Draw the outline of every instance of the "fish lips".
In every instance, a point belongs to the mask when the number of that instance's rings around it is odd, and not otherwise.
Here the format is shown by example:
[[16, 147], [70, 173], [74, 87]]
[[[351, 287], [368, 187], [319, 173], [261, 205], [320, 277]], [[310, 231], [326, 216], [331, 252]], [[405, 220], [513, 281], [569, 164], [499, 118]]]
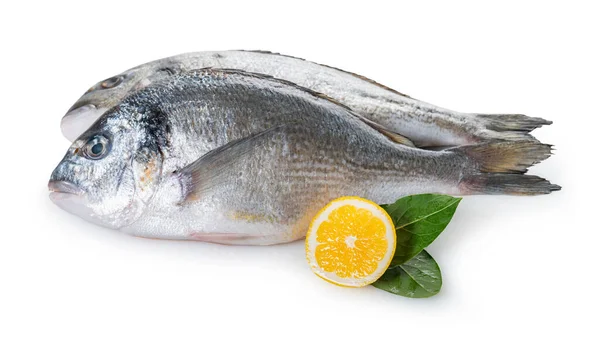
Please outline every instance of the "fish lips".
[[62, 209], [87, 221], [98, 224], [102, 224], [97, 217], [95, 217], [92, 209], [88, 207], [85, 197], [85, 192], [73, 183], [66, 181], [59, 181], [51, 180], [48, 185], [51, 201]]
[[64, 136], [72, 142], [74, 141], [90, 127], [107, 109], [100, 108], [93, 104], [87, 104], [81, 105], [75, 104], [64, 116], [61, 121], [61, 129]]
[[48, 187], [51, 194], [66, 195], [80, 196], [84, 193], [79, 187], [72, 183], [67, 181], [56, 181], [52, 180], [48, 183]]
[[66, 181], [51, 181], [48, 184], [50, 194], [49, 196], [52, 202], [59, 206], [61, 208], [76, 215], [89, 212], [89, 210], [83, 212], [83, 208], [87, 208], [85, 205], [84, 192], [73, 183]]

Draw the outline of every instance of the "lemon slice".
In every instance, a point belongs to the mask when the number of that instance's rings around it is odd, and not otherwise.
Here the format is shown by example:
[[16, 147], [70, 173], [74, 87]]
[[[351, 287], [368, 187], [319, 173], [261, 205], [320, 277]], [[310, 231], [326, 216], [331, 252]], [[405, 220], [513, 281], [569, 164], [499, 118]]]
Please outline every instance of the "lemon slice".
[[373, 202], [359, 197], [343, 197], [332, 201], [319, 212], [311, 223], [306, 238], [306, 249], [307, 259], [314, 273], [320, 277], [334, 284], [351, 287], [360, 287], [373, 283], [386, 271], [394, 255], [396, 244], [396, 233], [392, 220], [385, 210]]

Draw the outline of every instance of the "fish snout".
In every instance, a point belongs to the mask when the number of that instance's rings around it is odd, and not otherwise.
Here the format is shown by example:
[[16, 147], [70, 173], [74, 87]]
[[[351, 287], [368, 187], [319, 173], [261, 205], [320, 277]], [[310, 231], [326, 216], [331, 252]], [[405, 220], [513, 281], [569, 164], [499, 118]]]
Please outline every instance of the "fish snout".
[[67, 212], [94, 223], [101, 224], [95, 216], [86, 199], [84, 191], [73, 183], [66, 181], [51, 180], [48, 184], [48, 186], [50, 193], [50, 200], [56, 205]]
[[79, 196], [83, 194], [83, 190], [74, 184], [68, 181], [64, 181], [50, 180], [48, 184], [49, 191], [52, 193], [61, 193], [75, 195]]
[[49, 196], [51, 200], [62, 208], [65, 208], [65, 203], [81, 203], [83, 200], [84, 191], [73, 183], [66, 181], [59, 181], [51, 180], [48, 184], [48, 188], [50, 192]]

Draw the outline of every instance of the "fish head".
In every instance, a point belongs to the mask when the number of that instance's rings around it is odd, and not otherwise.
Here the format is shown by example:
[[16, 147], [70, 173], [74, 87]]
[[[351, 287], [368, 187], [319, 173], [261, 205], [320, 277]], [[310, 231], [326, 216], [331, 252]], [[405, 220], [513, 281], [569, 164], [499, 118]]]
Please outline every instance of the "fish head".
[[160, 79], [173, 74], [180, 68], [177, 64], [168, 60], [146, 64], [133, 68], [122, 73], [111, 77], [99, 82], [93, 86], [81, 97], [77, 101], [62, 118], [61, 127], [64, 136], [72, 142], [85, 131], [104, 113], [109, 109], [119, 104], [128, 95]]
[[50, 199], [61, 208], [86, 220], [110, 228], [120, 228], [137, 220], [143, 212], [147, 202], [155, 191], [160, 179], [162, 156], [155, 144], [148, 145], [148, 137], [139, 123], [135, 123], [121, 114], [121, 110], [117, 107], [104, 115], [74, 141], [61, 161], [52, 173], [49, 181]]

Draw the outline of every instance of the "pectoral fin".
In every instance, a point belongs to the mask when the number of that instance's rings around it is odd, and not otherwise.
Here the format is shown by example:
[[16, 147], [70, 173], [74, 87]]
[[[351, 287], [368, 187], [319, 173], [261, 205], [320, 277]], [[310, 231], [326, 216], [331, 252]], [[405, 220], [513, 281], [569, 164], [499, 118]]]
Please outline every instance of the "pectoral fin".
[[237, 164], [243, 157], [251, 155], [254, 150], [266, 147], [267, 144], [273, 140], [275, 135], [281, 132], [287, 125], [280, 125], [228, 143], [207, 153], [194, 162], [179, 171], [175, 172], [178, 176], [183, 189], [184, 198], [182, 202], [190, 202], [199, 199], [199, 197], [217, 186], [222, 185], [231, 181], [232, 172], [240, 168]]
[[405, 145], [411, 147], [416, 147], [412, 141], [408, 138], [397, 133], [383, 126], [364, 117], [356, 115], [359, 119], [388, 138], [392, 141], [396, 143]]

